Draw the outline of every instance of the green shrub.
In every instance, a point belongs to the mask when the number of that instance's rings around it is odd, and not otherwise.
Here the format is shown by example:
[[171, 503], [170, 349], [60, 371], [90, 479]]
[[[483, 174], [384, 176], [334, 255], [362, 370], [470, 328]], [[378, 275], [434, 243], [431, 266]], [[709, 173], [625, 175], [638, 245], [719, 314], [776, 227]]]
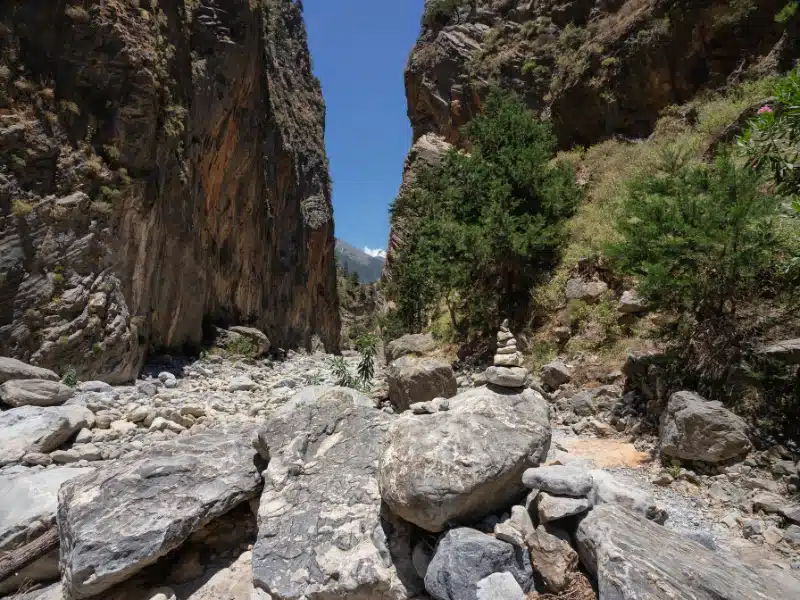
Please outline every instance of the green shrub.
[[399, 317], [408, 330], [419, 330], [426, 325], [430, 310], [444, 305], [453, 321], [453, 329], [462, 333], [485, 332], [496, 326], [501, 315], [517, 319], [526, 315], [531, 298], [530, 290], [553, 265], [564, 237], [564, 222], [575, 210], [582, 196], [571, 167], [560, 162], [553, 164], [555, 141], [549, 125], [540, 121], [515, 97], [493, 90], [485, 103], [485, 111], [463, 130], [473, 153], [449, 152], [438, 166], [421, 173], [413, 186], [392, 205], [393, 220], [408, 224], [405, 245], [394, 257], [389, 295], [395, 299]]
[[776, 199], [761, 192], [761, 179], [753, 169], [737, 165], [728, 154], [720, 155], [713, 166], [689, 164], [686, 153], [672, 149], [664, 151], [659, 174], [636, 179], [629, 185], [628, 194], [617, 227], [622, 241], [609, 247], [609, 252], [623, 271], [640, 279], [639, 292], [656, 308], [689, 315], [700, 321], [734, 314], [740, 301], [758, 294], [759, 286], [774, 269], [780, 245], [773, 222], [778, 206]]
[[229, 355], [236, 356], [254, 357], [258, 356], [260, 352], [260, 348], [258, 344], [254, 339], [245, 336], [237, 335], [232, 338], [230, 342], [225, 345], [224, 349]]
[[330, 366], [337, 386], [348, 387], [357, 387], [357, 381], [351, 374], [343, 357], [341, 356], [335, 356], [330, 359]]
[[33, 211], [33, 206], [25, 201], [19, 199], [15, 199], [12, 204], [12, 214], [17, 217], [25, 217]]
[[800, 6], [800, 2], [796, 1], [790, 1], [776, 14], [775, 19], [777, 23], [785, 25], [792, 21], [797, 16]]
[[75, 368], [71, 366], [67, 366], [64, 371], [62, 377], [62, 383], [70, 387], [76, 387], [78, 383], [77, 373]]
[[422, 21], [423, 25], [427, 28], [431, 28], [445, 25], [451, 20], [458, 17], [460, 9], [468, 5], [472, 4], [475, 0], [432, 0], [427, 3], [423, 14]]
[[377, 352], [377, 338], [370, 334], [361, 336], [355, 344], [360, 355], [360, 361], [357, 367], [357, 372], [358, 380], [362, 390], [366, 391], [370, 388], [375, 369], [375, 359]]
[[765, 105], [759, 110], [759, 114], [752, 120], [742, 137], [738, 140], [738, 144], [752, 165], [759, 170], [769, 173], [777, 185], [779, 193], [793, 199], [800, 211], [800, 67], [798, 67], [775, 84], [774, 91], [776, 107]]

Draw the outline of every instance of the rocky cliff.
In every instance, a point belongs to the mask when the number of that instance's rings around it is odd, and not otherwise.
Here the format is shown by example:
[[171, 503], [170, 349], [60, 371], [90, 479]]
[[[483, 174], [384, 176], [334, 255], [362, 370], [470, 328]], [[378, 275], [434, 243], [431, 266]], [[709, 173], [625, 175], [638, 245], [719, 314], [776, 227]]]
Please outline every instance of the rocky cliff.
[[9, 1], [0, 5], [0, 352], [59, 370], [72, 364], [83, 379], [127, 380], [136, 375], [148, 348], [171, 348], [200, 343], [206, 322], [243, 322], [263, 329], [276, 346], [308, 346], [316, 335], [331, 350], [338, 345], [339, 331], [330, 184], [324, 147], [324, 106], [318, 81], [312, 76], [301, 5], [287, 0], [77, 0], [69, 4], [44, 0]]
[[[404, 186], [411, 179], [418, 156], [427, 164], [451, 144], [461, 145], [460, 128], [481, 111], [481, 102], [492, 85], [516, 91], [533, 110], [552, 123], [561, 146], [590, 145], [615, 135], [638, 138], [650, 135], [661, 111], [669, 105], [684, 103], [703, 91], [717, 89], [741, 80], [790, 67], [799, 47], [798, 19], [786, 24], [775, 17], [787, 3], [783, 0], [540, 0], [426, 0], [420, 36], [409, 58], [405, 74], [408, 111], [415, 142], [405, 167]], [[396, 249], [403, 236], [402, 227], [393, 227], [389, 248]]]

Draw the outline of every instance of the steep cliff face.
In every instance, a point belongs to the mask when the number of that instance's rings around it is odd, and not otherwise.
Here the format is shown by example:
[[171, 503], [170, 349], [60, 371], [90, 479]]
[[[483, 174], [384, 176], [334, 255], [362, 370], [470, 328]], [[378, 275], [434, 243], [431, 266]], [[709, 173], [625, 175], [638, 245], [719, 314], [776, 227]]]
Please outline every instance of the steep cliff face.
[[421, 37], [412, 52], [405, 75], [410, 118], [416, 138], [432, 131], [457, 144], [460, 127], [481, 110], [481, 99], [490, 85], [497, 84], [517, 91], [534, 110], [551, 119], [562, 146], [591, 144], [613, 134], [641, 137], [651, 133], [660, 111], [668, 105], [684, 103], [702, 90], [717, 88], [757, 72], [789, 68], [798, 45], [796, 24], [788, 27], [774, 19], [786, 4], [785, 0], [538, 0], [426, 0]]
[[263, 329], [276, 346], [308, 346], [317, 335], [329, 350], [338, 346], [339, 330], [330, 185], [324, 148], [324, 109], [319, 84], [312, 74], [300, 6], [288, 0], [107, 0], [102, 2], [19, 0], [0, 5], [0, 352], [58, 369], [72, 364], [81, 376], [122, 382], [136, 375], [148, 347], [177, 347], [200, 342], [205, 321], [243, 322]]

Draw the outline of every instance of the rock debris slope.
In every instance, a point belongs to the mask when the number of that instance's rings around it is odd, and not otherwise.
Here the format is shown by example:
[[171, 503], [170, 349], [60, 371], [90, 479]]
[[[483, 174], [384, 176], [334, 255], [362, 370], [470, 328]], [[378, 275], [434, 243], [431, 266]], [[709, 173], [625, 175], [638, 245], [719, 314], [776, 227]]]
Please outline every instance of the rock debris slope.
[[37, 0], [1, 3], [0, 12], [0, 353], [59, 370], [71, 364], [82, 377], [124, 383], [137, 375], [147, 347], [176, 347], [201, 341], [204, 320], [249, 323], [265, 331], [276, 347], [309, 346], [316, 335], [332, 351], [338, 346], [339, 322], [335, 278], [333, 221], [327, 160], [324, 149], [324, 106], [318, 81], [312, 75], [300, 4], [283, 0], [203, 0], [190, 2], [114, 0], [69, 4]]

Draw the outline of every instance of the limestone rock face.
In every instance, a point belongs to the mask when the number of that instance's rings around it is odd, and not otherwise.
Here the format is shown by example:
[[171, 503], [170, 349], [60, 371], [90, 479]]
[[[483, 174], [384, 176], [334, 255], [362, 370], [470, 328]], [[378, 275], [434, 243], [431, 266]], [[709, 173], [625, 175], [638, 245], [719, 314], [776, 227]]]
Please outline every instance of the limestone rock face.
[[57, 520], [61, 551], [62, 578], [66, 597], [77, 600], [96, 596], [146, 567], [179, 546], [193, 533], [238, 505], [256, 496], [263, 485], [256, 452], [252, 445], [253, 431], [239, 427], [226, 431], [209, 431], [157, 445], [140, 455], [121, 459], [104, 468], [70, 480], [60, 488]]
[[531, 389], [475, 388], [450, 399], [450, 411], [427, 415], [404, 415], [395, 421], [389, 432], [378, 475], [382, 498], [393, 512], [402, 518], [432, 532], [442, 531], [449, 521], [476, 520], [506, 507], [523, 492], [522, 474], [527, 468], [538, 466], [547, 455], [551, 435], [547, 402]]
[[457, 383], [451, 366], [446, 362], [436, 359], [422, 358], [406, 355], [392, 362], [387, 369], [387, 377], [389, 388], [389, 399], [397, 411], [405, 411], [413, 404], [432, 400], [438, 397], [449, 398], [455, 395], [457, 391]]
[[37, 0], [18, 6], [2, 2], [3, 47], [16, 48], [10, 68], [21, 81], [37, 82], [23, 92], [13, 86], [13, 78], [1, 80], [0, 109], [5, 116], [0, 126], [0, 281], [0, 353], [51, 368], [73, 365], [81, 378], [125, 383], [136, 376], [148, 346], [176, 347], [201, 342], [203, 320], [246, 324], [263, 331], [274, 346], [309, 346], [316, 335], [330, 351], [338, 347], [339, 327], [330, 185], [323, 139], [324, 109], [319, 83], [312, 74], [300, 4], [278, 0], [226, 0], [187, 4], [169, 1], [92, 3], [86, 10], [65, 11], [63, 5]]
[[81, 406], [64, 406], [50, 407], [24, 406], [0, 413], [0, 466], [18, 462], [25, 455], [31, 453], [47, 453], [58, 448], [79, 430], [94, 423], [94, 416], [90, 410]]
[[772, 600], [779, 598], [794, 598], [800, 596], [800, 585], [794, 578], [758, 571], [754, 568], [712, 551], [680, 534], [646, 520], [620, 507], [605, 505], [596, 507], [581, 520], [575, 537], [579, 555], [584, 567], [597, 578], [600, 599], [633, 600], [643, 598], [654, 600]]
[[408, 526], [382, 508], [376, 478], [377, 462], [393, 417], [373, 408], [372, 401], [349, 388], [311, 387], [302, 391], [273, 415], [259, 433], [259, 451], [270, 459], [258, 514], [258, 539], [253, 550], [253, 578], [257, 588], [283, 600], [321, 600], [331, 598], [351, 598], [355, 600], [406, 600], [422, 589], [422, 583], [414, 572]]
[[660, 424], [661, 453], [666, 456], [686, 460], [716, 463], [742, 456], [752, 447], [747, 434], [747, 426], [743, 419], [723, 407], [722, 403], [708, 401], [691, 392], [683, 391], [672, 394]]

